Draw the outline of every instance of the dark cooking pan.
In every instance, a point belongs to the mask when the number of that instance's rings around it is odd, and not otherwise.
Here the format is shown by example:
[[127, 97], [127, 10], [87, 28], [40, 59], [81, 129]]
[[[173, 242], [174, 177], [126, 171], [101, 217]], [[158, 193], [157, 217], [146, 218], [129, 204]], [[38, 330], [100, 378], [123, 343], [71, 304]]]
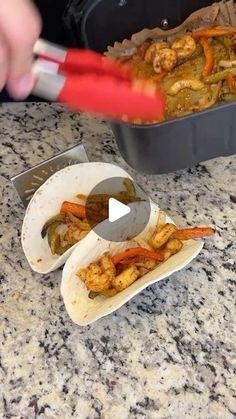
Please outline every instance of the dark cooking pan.
[[[193, 166], [202, 161], [216, 157], [230, 155], [236, 153], [236, 103], [229, 103], [220, 105], [205, 111], [153, 125], [135, 125], [123, 123], [112, 123], [111, 126], [121, 154], [128, 164], [139, 171], [156, 174], [172, 172], [176, 170]], [[76, 16], [67, 16], [67, 19], [77, 19], [70, 27], [75, 27], [74, 38], [80, 39], [83, 46], [102, 52], [116, 41], [120, 41], [145, 28], [161, 27], [170, 29], [177, 26], [196, 10], [214, 3], [208, 0], [91, 0], [84, 0], [81, 4], [81, 8]], [[101, 25], [101, 30], [98, 37], [98, 30]]]
[[157, 174], [166, 173], [193, 166], [202, 161], [220, 156], [226, 156], [236, 153], [236, 103], [217, 106], [218, 107], [184, 117], [153, 125], [137, 125], [114, 123], [111, 126], [117, 142], [119, 150], [121, 154], [128, 164], [137, 170], [147, 173]]

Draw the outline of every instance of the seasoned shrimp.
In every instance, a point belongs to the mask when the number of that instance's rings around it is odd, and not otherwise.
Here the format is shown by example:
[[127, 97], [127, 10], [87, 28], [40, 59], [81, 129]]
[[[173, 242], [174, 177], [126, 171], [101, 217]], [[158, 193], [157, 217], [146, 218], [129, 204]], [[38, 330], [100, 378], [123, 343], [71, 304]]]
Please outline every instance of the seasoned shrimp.
[[204, 88], [204, 83], [199, 80], [195, 78], [190, 78], [192, 79], [183, 79], [179, 80], [172, 84], [170, 88], [167, 90], [167, 94], [171, 95], [172, 96], [176, 95], [179, 91], [186, 88], [196, 91], [198, 91]]
[[152, 237], [150, 238], [149, 243], [154, 249], [158, 249], [164, 245], [170, 238], [172, 236], [176, 229], [175, 225], [168, 223], [166, 223], [159, 231], [154, 233]]
[[110, 288], [112, 289], [105, 290], [101, 292], [101, 296], [102, 295], [106, 297], [110, 297], [109, 298], [114, 296], [119, 292], [114, 288]]
[[174, 50], [176, 53], [179, 60], [184, 59], [189, 57], [195, 52], [196, 48], [196, 43], [193, 37], [189, 35], [185, 35], [180, 38], [175, 39], [172, 44], [171, 46], [172, 50]]
[[87, 267], [89, 268], [79, 270], [77, 274], [85, 284], [89, 290], [96, 292], [99, 292], [110, 289], [111, 284], [110, 277], [105, 274], [103, 274], [102, 269], [97, 263], [92, 263]]
[[138, 261], [134, 264], [138, 267], [141, 267], [147, 269], [148, 271], [153, 269], [157, 266], [158, 262], [156, 260], [140, 257]]
[[154, 71], [158, 74], [162, 73], [164, 71], [170, 71], [176, 66], [177, 62], [177, 55], [175, 51], [169, 48], [163, 48], [158, 51], [154, 57], [153, 61], [153, 65]]
[[158, 52], [159, 51], [164, 48], [168, 48], [169, 46], [170, 45], [166, 42], [154, 42], [156, 43], [152, 43], [146, 51], [144, 59], [146, 63], [148, 63], [152, 64], [155, 56]]
[[104, 254], [100, 260], [100, 265], [104, 273], [112, 278], [115, 276], [116, 272], [115, 266], [112, 261], [110, 257], [106, 254]]
[[89, 289], [96, 292], [100, 292], [109, 289], [111, 285], [111, 280], [110, 276], [103, 273], [101, 266], [95, 263], [92, 263], [87, 269], [87, 271], [85, 277], [85, 284], [87, 287]]
[[82, 268], [76, 273], [85, 284], [89, 290], [96, 292], [108, 291], [111, 287], [113, 278], [115, 277], [116, 272], [115, 267], [110, 257], [106, 254], [101, 257], [98, 263], [92, 263], [86, 268]]
[[177, 253], [182, 249], [183, 245], [181, 241], [177, 239], [170, 239], [163, 250], [163, 252], [165, 260], [166, 260], [171, 256]]
[[126, 269], [112, 280], [112, 286], [119, 292], [125, 289], [129, 286], [134, 282], [135, 282], [140, 275], [138, 268], [134, 265]]

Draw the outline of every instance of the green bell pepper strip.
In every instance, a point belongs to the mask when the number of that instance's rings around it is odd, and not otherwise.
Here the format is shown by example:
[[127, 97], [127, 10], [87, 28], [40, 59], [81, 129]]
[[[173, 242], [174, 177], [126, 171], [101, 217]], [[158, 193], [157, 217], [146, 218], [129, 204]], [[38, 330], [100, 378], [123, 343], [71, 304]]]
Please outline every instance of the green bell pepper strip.
[[61, 223], [60, 221], [56, 221], [50, 225], [47, 230], [48, 236], [48, 243], [50, 247], [52, 254], [62, 255], [63, 253], [71, 247], [71, 245], [68, 245], [64, 247], [61, 246], [60, 240], [60, 236], [56, 231], [58, 226], [62, 224]]
[[230, 93], [226, 93], [222, 96], [222, 100], [227, 101], [236, 101], [236, 94]]
[[219, 37], [218, 40], [225, 48], [227, 51], [228, 53], [231, 46], [232, 42], [230, 38], [223, 36], [221, 37]]
[[49, 219], [44, 225], [41, 232], [41, 237], [44, 238], [46, 236], [48, 228], [53, 224], [56, 222], [60, 222], [61, 223], [65, 222], [66, 214], [62, 213], [59, 213]]
[[206, 84], [214, 84], [219, 82], [220, 81], [224, 80], [229, 73], [230, 73], [234, 76], [236, 76], [236, 67], [232, 68], [228, 68], [224, 70], [218, 72], [204, 78], [203, 81]]

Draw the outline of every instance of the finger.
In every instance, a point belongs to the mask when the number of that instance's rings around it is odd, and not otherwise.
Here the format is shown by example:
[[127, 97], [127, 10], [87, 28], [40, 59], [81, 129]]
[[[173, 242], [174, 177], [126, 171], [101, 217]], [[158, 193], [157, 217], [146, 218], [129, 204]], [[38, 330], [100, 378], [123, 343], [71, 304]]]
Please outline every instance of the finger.
[[12, 0], [9, 2], [0, 2], [0, 26], [7, 43], [7, 45], [9, 52], [9, 73], [7, 86], [11, 94], [15, 97], [22, 96], [26, 96], [29, 92], [33, 85], [34, 77], [30, 74], [31, 70], [33, 53], [33, 46], [39, 36], [41, 28], [41, 24], [39, 16], [31, 1], [27, 0]]
[[4, 38], [2, 36], [0, 32], [0, 92], [4, 87], [6, 83], [8, 70], [8, 57], [7, 50], [6, 50]]
[[8, 92], [11, 97], [17, 100], [22, 100], [26, 98], [31, 92], [35, 84], [36, 80], [36, 76], [32, 73], [29, 72], [24, 75], [17, 78], [10, 76], [9, 76], [7, 80], [6, 87]]

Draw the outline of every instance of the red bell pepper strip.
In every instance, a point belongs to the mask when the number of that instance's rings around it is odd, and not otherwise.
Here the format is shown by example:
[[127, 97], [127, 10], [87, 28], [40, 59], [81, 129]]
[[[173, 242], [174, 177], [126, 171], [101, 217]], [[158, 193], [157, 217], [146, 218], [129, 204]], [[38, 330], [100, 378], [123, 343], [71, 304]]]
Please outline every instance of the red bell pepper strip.
[[204, 68], [202, 72], [202, 76], [203, 78], [206, 77], [211, 74], [212, 71], [214, 66], [214, 53], [212, 48], [208, 41], [208, 40], [209, 39], [201, 37], [203, 38], [200, 38], [200, 44], [202, 45], [204, 52], [206, 60]]
[[207, 37], [207, 38], [212, 37], [226, 36], [230, 36], [236, 33], [236, 28], [228, 27], [217, 27], [213, 28], [209, 28], [197, 30], [192, 32], [192, 35], [194, 38]]
[[212, 235], [213, 233], [214, 235], [214, 229], [211, 227], [192, 227], [194, 228], [179, 229], [174, 232], [172, 236], [172, 238], [182, 240], [187, 240], [197, 238], [207, 237]]
[[138, 263], [138, 257], [137, 256], [133, 257], [131, 259], [131, 257], [120, 261], [119, 263], [122, 265], [127, 265], [127, 266], [135, 264], [137, 261]]
[[227, 73], [226, 79], [230, 92], [235, 94], [236, 92], [236, 85], [235, 80], [232, 74], [230, 72], [228, 75]]
[[64, 201], [61, 206], [60, 212], [63, 213], [71, 213], [76, 216], [80, 218], [86, 218], [86, 207], [83, 205], [77, 203], [67, 202], [69, 201]]
[[137, 247], [135, 248], [127, 249], [127, 250], [116, 255], [115, 255], [111, 258], [114, 265], [116, 265], [125, 259], [130, 258], [132, 258], [136, 256], [141, 256], [156, 260], [160, 262], [164, 261], [164, 257], [162, 253], [161, 252], [151, 251], [147, 249], [141, 247]]

